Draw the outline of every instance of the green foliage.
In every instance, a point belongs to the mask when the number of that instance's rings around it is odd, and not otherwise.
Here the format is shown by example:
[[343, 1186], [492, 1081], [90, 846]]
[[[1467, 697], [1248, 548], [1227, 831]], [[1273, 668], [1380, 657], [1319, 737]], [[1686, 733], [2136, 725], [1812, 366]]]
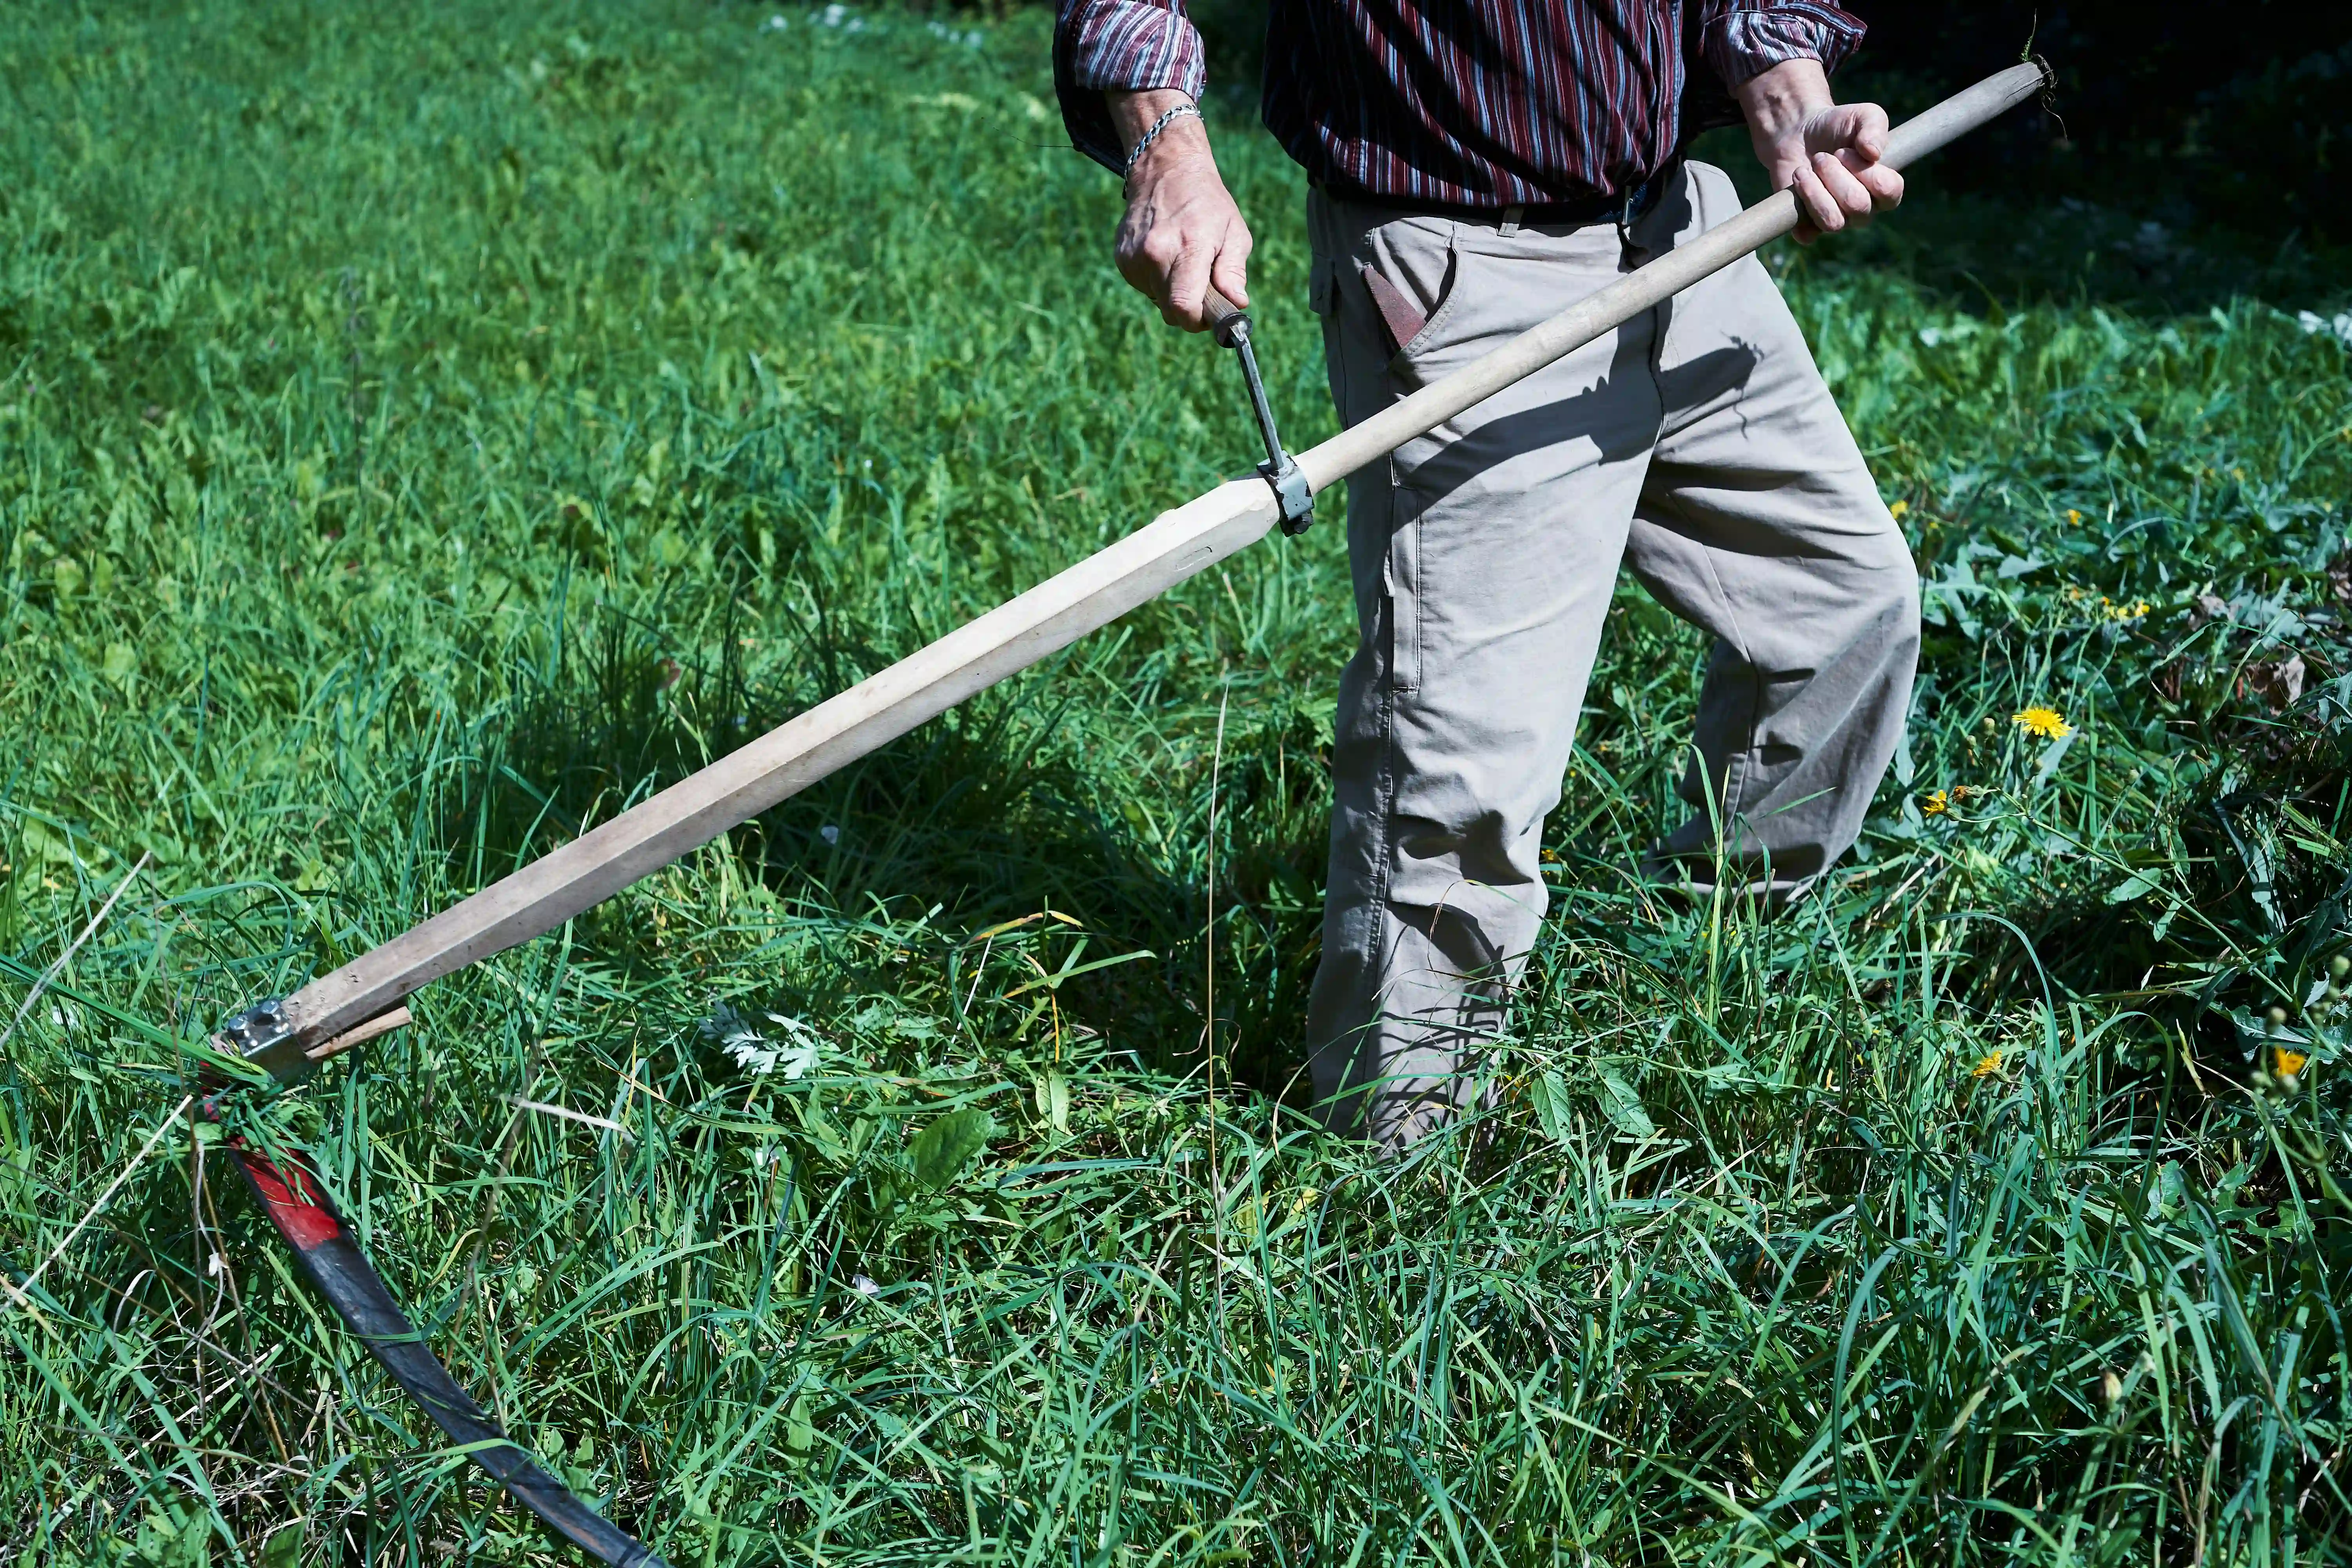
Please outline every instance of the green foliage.
[[[2342, 1556], [2352, 1088], [2336, 955], [2352, 941], [2352, 564], [2344, 556], [2352, 384], [2325, 298], [2162, 315], [2083, 289], [2063, 305], [1953, 290], [1900, 237], [1985, 220], [1934, 203], [1932, 168], [1879, 238], [1773, 263], [1919, 554], [1930, 630], [1918, 705], [1857, 860], [1783, 920], [1665, 904], [1614, 870], [1668, 820], [1703, 648], [1633, 588], [1620, 595], [1550, 855], [1555, 910], [1486, 1113], [1391, 1165], [1321, 1135], [1304, 1116], [1297, 1038], [1318, 938], [1329, 689], [1353, 635], [1339, 522], [1250, 552], [537, 942], [422, 992], [415, 1022], [239, 1123], [307, 1146], [436, 1350], [520, 1439], [674, 1562], [1309, 1563], [2259, 1561]], [[169, 1121], [204, 1032], [235, 1006], [294, 986], [1247, 464], [1251, 434], [1230, 364], [1160, 327], [1107, 265], [1113, 183], [1055, 144], [1041, 22], [660, 4], [358, 7], [268, 3], [226, 10], [9, 11], [0, 29], [0, 1562], [569, 1561], [437, 1440], [301, 1287], [205, 1139]], [[1260, 353], [1298, 440], [1328, 427], [1290, 169], [1236, 118], [1217, 132], [1259, 240]], [[28, 992], [124, 888], [36, 1003]]]
[[974, 1106], [951, 1111], [929, 1122], [908, 1144], [909, 1166], [916, 1182], [935, 1191], [945, 1189], [984, 1148], [994, 1129], [993, 1119], [986, 1110]]

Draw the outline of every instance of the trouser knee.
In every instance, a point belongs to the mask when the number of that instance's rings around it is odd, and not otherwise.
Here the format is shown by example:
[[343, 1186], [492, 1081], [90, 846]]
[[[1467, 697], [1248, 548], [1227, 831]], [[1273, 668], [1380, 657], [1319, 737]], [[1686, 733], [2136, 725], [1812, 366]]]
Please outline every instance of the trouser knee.
[[1853, 624], [1879, 644], [1890, 659], [1915, 660], [1920, 638], [1922, 598], [1918, 573], [1909, 551], [1900, 535], [1890, 531], [1883, 544], [1863, 556], [1853, 586]]

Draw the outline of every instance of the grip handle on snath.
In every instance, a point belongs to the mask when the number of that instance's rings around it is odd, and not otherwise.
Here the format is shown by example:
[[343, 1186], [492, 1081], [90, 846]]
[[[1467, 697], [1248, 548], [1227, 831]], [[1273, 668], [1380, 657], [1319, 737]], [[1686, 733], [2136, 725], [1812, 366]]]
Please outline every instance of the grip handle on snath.
[[1202, 308], [1210, 332], [1221, 346], [1231, 348], [1248, 339], [1251, 321], [1244, 310], [1234, 304], [1212, 285], [1206, 290]]

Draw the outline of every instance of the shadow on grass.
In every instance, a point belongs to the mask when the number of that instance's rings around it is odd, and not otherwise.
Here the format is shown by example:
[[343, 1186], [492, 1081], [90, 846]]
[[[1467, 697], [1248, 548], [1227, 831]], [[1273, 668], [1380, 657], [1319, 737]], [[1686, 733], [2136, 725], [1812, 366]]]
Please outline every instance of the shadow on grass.
[[[913, 923], [929, 915], [934, 929], [966, 935], [1045, 910], [1059, 911], [1095, 934], [1095, 956], [1147, 950], [1154, 958], [1074, 977], [1055, 993], [1064, 1016], [1179, 1073], [1197, 1063], [1203, 1033], [1207, 899], [1195, 824], [1163, 839], [1187, 847], [1156, 852], [1117, 778], [1090, 773], [1072, 759], [1081, 716], [1036, 682], [1024, 690], [987, 692], [765, 813], [731, 839], [747, 872], [797, 909]], [[433, 842], [457, 886], [482, 887], [773, 728], [820, 698], [761, 688], [733, 658], [708, 668], [686, 663], [651, 628], [609, 616], [551, 666], [514, 672], [515, 696], [482, 723], [458, 765], [445, 771], [431, 817]], [[1222, 1072], [1252, 1088], [1304, 1103], [1299, 1031], [1319, 943], [1328, 759], [1310, 721], [1295, 711], [1264, 727], [1226, 735], [1220, 793], [1215, 994]], [[839, 646], [804, 651], [793, 667], [846, 685], [878, 658]], [[613, 921], [596, 938], [607, 959], [638, 970], [662, 965], [649, 940]], [[888, 975], [847, 976], [856, 990], [887, 988]]]

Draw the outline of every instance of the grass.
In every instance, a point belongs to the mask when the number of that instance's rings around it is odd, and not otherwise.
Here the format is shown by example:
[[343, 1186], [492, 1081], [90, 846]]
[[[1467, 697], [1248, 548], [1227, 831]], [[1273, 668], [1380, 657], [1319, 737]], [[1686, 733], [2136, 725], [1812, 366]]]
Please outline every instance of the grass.
[[[2330, 976], [2352, 897], [2347, 351], [2296, 319], [2343, 299], [2222, 297], [2181, 314], [2081, 260], [2065, 225], [2020, 214], [2027, 267], [1981, 204], [1938, 207], [1932, 170], [1879, 237], [1775, 263], [1922, 562], [1931, 625], [1918, 708], [1857, 860], [1780, 922], [1657, 905], [1608, 870], [1665, 823], [1703, 648], [1631, 587], [1619, 599], [1553, 853], [1557, 899], [1491, 1113], [1387, 1166], [1305, 1121], [1297, 1038], [1317, 935], [1328, 700], [1352, 632], [1337, 524], [1252, 552], [538, 942], [426, 991], [414, 1026], [253, 1115], [310, 1146], [436, 1350], [512, 1430], [677, 1563], [2287, 1563], [2346, 1557], [2348, 1050]], [[0, 1051], [0, 1562], [172, 1564], [566, 1560], [465, 1467], [305, 1294], [178, 1106], [186, 1046], [237, 1005], [289, 988], [1248, 463], [1250, 430], [1230, 364], [1160, 327], [1107, 266], [1113, 184], [1055, 144], [1042, 21], [659, 4], [264, 4], [0, 17], [0, 1019], [122, 890]], [[1222, 146], [1260, 236], [1261, 353], [1294, 440], [1328, 430], [1292, 169], [1230, 116]], [[2034, 704], [2073, 726], [2054, 742], [2011, 721]]]

